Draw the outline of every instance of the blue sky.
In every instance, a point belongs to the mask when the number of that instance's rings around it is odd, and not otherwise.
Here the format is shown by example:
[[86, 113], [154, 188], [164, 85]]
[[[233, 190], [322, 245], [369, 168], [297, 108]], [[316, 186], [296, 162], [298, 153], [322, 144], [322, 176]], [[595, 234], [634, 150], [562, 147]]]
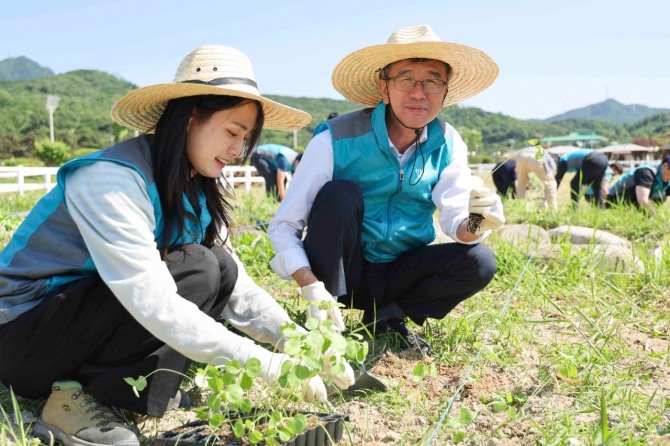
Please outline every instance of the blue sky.
[[347, 54], [362, 47], [383, 43], [396, 28], [417, 24], [430, 24], [442, 39], [475, 47], [489, 54], [500, 66], [500, 76], [490, 88], [463, 104], [524, 119], [547, 117], [612, 98], [622, 102], [670, 109], [670, 0], [552, 0], [388, 1], [338, 0], [283, 1], [127, 0], [15, 0], [6, 2], [0, 11], [0, 58], [25, 56], [59, 73], [77, 69], [96, 69], [108, 72], [140, 86], [171, 81], [181, 58], [202, 44], [226, 44], [240, 49], [251, 58], [261, 93], [342, 99], [329, 82], [333, 67]]

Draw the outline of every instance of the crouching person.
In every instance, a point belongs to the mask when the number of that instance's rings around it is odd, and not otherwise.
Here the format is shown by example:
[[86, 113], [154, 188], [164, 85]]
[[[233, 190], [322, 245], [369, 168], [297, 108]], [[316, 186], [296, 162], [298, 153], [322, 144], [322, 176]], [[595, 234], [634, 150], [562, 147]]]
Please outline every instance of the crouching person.
[[[250, 357], [260, 359], [263, 379], [273, 385], [287, 356], [268, 350], [226, 329], [217, 319], [222, 316], [257, 340], [281, 346], [279, 327], [290, 318], [272, 298], [252, 282], [226, 242], [231, 219], [231, 203], [219, 181], [224, 166], [239, 157], [246, 158], [253, 152], [262, 128], [292, 130], [308, 124], [310, 115], [261, 97], [249, 59], [237, 49], [212, 44], [192, 51], [180, 64], [173, 83], [149, 86], [129, 92], [111, 109], [114, 121], [145, 134], [66, 164], [58, 172], [58, 186], [38, 202], [0, 256], [0, 381], [23, 398], [48, 398], [33, 433], [48, 440], [50, 436], [68, 445], [139, 445], [138, 432], [125, 421], [118, 408], [160, 418], [178, 391], [182, 378], [178, 373], [154, 373], [138, 399], [123, 377], [145, 376], [160, 368], [185, 374], [192, 361], [219, 365], [234, 359], [244, 364]], [[325, 401], [327, 395], [321, 377], [315, 376], [301, 388], [307, 400]], [[344, 389], [353, 382], [353, 371], [348, 365], [344, 374], [333, 381]]]

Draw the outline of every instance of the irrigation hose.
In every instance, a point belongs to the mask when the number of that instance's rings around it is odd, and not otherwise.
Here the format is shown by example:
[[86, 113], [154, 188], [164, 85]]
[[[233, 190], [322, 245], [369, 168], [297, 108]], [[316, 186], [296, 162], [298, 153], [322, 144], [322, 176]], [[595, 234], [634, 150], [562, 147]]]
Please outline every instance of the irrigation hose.
[[471, 363], [465, 374], [461, 380], [455, 392], [438, 422], [427, 442], [425, 446], [430, 446], [449, 413], [453, 405], [459, 394], [473, 370], [474, 366], [481, 354], [483, 350], [488, 344], [489, 339], [493, 331], [497, 326], [500, 320], [505, 312], [518, 285], [524, 276], [529, 264], [534, 256], [535, 250], [530, 254], [529, 258], [500, 311], [497, 316], [484, 339], [480, 348]]

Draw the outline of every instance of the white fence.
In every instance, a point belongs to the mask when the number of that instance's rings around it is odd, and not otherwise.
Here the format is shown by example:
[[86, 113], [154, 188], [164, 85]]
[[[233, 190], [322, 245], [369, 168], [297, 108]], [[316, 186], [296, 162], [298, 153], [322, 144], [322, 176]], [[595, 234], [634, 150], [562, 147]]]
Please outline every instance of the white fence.
[[[0, 193], [11, 192], [23, 195], [26, 191], [37, 190], [43, 190], [50, 191], [56, 184], [56, 174], [59, 167], [25, 167], [21, 166], [13, 167], [6, 167], [0, 166]], [[250, 191], [253, 183], [264, 183], [264, 179], [257, 175], [257, 170], [252, 166], [226, 166], [222, 172], [227, 184], [234, 187], [242, 185], [247, 193]], [[34, 181], [25, 181], [30, 177], [41, 177], [41, 180]], [[2, 179], [12, 179], [12, 182], [3, 182]]]
[[[22, 195], [27, 191], [36, 190], [43, 190], [50, 191], [56, 184], [57, 167], [6, 167], [0, 166], [0, 193], [9, 192], [17, 192]], [[226, 166], [223, 170], [223, 175], [228, 185], [234, 187], [243, 186], [246, 192], [250, 191], [254, 183], [264, 184], [264, 179], [257, 175], [257, 170], [252, 166]], [[489, 173], [493, 168], [495, 164], [470, 164], [470, 168], [475, 175], [484, 175]], [[639, 160], [616, 161], [627, 170], [649, 163], [649, 161]], [[25, 181], [30, 177], [41, 177], [42, 181]], [[3, 182], [2, 179], [12, 179], [12, 182]]]
[[[55, 177], [58, 167], [25, 167], [21, 166], [13, 167], [4, 167], [0, 166], [0, 179], [14, 179], [17, 181], [9, 183], [0, 182], [0, 193], [9, 192], [17, 192], [22, 195], [25, 191], [36, 190], [50, 190], [56, 185]], [[27, 177], [43, 177], [43, 181], [33, 182], [26, 182]]]

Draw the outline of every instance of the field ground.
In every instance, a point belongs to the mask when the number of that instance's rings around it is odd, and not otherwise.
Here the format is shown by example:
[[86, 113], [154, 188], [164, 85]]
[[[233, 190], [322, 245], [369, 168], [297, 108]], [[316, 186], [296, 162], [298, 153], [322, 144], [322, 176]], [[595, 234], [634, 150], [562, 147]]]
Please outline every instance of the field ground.
[[[532, 256], [534, 249], [493, 236], [487, 241], [496, 253], [499, 271], [490, 286], [466, 301], [441, 321], [430, 320], [422, 330], [435, 349], [431, 358], [421, 358], [402, 350], [394, 339], [382, 338], [374, 341], [366, 366], [390, 385], [386, 392], [334, 395], [326, 409], [351, 416], [342, 443], [359, 446], [388, 445], [641, 445], [670, 445], [670, 234], [668, 202], [654, 218], [633, 209], [594, 210], [584, 203], [575, 211], [567, 205], [567, 183], [560, 186], [561, 209], [556, 214], [537, 210], [538, 192], [532, 189], [528, 201], [508, 200], [505, 204], [508, 223], [533, 223], [548, 229], [562, 225], [586, 226], [610, 231], [630, 240], [645, 269], [644, 273], [605, 269], [589, 253], [574, 255], [567, 248], [563, 257], [542, 262]], [[270, 219], [275, 205], [257, 193], [238, 197], [237, 212], [240, 231], [234, 242], [250, 273], [299, 320], [305, 315], [292, 313], [300, 291], [292, 283], [280, 280], [267, 266], [273, 251], [264, 233], [255, 226]], [[194, 418], [193, 411], [179, 411], [141, 425], [148, 446], [156, 433]], [[360, 315], [356, 310], [345, 311], [350, 330], [358, 330]], [[417, 364], [434, 365], [435, 374], [427, 373], [419, 380], [414, 372]], [[20, 399], [27, 420], [34, 419], [36, 403]], [[7, 389], [0, 390], [0, 402], [5, 410], [11, 410]], [[665, 249], [658, 259], [650, 251], [657, 243]]]

